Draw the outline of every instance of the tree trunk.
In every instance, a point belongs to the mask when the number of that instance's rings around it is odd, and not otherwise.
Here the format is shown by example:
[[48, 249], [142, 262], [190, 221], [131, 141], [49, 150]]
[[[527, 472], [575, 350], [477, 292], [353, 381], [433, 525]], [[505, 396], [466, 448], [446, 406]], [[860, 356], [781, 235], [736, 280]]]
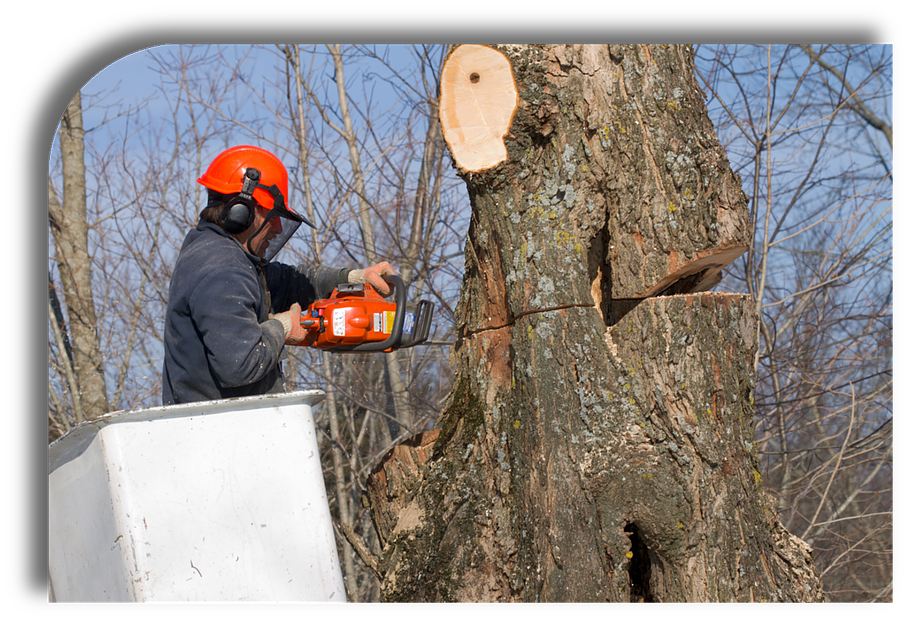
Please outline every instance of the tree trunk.
[[54, 241], [55, 255], [70, 323], [73, 369], [80, 395], [73, 395], [73, 401], [80, 400], [85, 417], [91, 419], [109, 411], [98, 327], [95, 312], [91, 282], [91, 257], [88, 250], [88, 233], [84, 151], [84, 130], [82, 122], [81, 95], [77, 94], [65, 111], [58, 134], [60, 140], [63, 180], [63, 205], [57, 199], [53, 187], [49, 183], [49, 218]]
[[[694, 76], [692, 51], [686, 46], [505, 46], [461, 46], [451, 54], [442, 76], [441, 115], [445, 137], [470, 193], [472, 217], [466, 248], [466, 271], [458, 308], [455, 387], [437, 428], [395, 447], [374, 470], [367, 485], [373, 519], [382, 542], [382, 598], [387, 601], [812, 601], [824, 599], [807, 546], [783, 529], [761, 487], [752, 429], [756, 314], [750, 296], [706, 292], [720, 279], [720, 270], [746, 249], [750, 234], [745, 197], [715, 135]], [[496, 144], [476, 155], [496, 139], [509, 91], [510, 78], [518, 95], [503, 135], [504, 161]], [[474, 132], [470, 118], [486, 120], [490, 127]], [[496, 93], [506, 102], [487, 109]]]

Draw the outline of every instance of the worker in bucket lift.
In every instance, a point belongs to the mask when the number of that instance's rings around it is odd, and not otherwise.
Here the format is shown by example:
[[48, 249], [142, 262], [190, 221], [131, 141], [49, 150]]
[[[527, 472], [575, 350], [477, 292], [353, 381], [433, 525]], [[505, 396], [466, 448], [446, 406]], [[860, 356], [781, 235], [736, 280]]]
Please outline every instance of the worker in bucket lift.
[[301, 311], [317, 300], [327, 298], [339, 283], [370, 283], [381, 293], [390, 294], [390, 287], [380, 276], [394, 273], [387, 261], [361, 270], [305, 265], [294, 267], [271, 261], [301, 224], [314, 225], [287, 205], [288, 174], [278, 157], [255, 146], [235, 146], [219, 154], [197, 181], [208, 190], [208, 200], [196, 227], [187, 234], [173, 270], [165, 321], [162, 395], [163, 405], [284, 392], [284, 383], [279, 360], [285, 344], [300, 344], [307, 334], [300, 324]]

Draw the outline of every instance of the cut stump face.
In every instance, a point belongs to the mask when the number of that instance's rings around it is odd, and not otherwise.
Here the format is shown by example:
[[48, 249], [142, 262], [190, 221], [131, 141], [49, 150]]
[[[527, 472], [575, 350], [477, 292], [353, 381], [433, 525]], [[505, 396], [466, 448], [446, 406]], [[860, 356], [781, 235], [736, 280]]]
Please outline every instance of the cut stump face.
[[507, 159], [507, 153], [503, 138], [508, 132], [514, 112], [517, 107], [518, 97], [510, 62], [502, 53], [484, 45], [462, 45], [455, 49], [446, 61], [441, 75], [440, 116], [445, 138], [457, 165], [465, 171], [474, 172], [490, 168]]

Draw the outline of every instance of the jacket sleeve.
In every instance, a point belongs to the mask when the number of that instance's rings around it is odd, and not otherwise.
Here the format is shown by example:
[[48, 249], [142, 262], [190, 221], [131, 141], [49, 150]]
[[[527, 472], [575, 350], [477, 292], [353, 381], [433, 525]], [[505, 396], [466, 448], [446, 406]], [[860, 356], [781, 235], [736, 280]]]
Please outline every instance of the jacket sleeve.
[[263, 270], [271, 297], [273, 313], [286, 312], [295, 301], [304, 309], [312, 302], [329, 297], [331, 293], [338, 284], [346, 283], [349, 269], [323, 266], [300, 265], [295, 267], [277, 263], [271, 263], [264, 266]]
[[260, 284], [256, 273], [246, 269], [225, 267], [208, 274], [196, 287], [190, 299], [191, 314], [201, 336], [209, 366], [216, 379], [225, 387], [243, 386], [259, 381], [278, 365], [285, 338], [280, 322], [272, 319], [259, 323], [259, 317], [264, 316], [257, 307], [261, 298]]

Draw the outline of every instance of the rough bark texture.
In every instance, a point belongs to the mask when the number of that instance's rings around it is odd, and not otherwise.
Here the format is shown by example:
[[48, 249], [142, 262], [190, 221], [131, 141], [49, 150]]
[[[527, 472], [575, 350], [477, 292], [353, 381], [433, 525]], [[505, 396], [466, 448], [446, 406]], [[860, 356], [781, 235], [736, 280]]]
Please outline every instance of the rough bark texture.
[[508, 160], [482, 173], [463, 172], [474, 210], [466, 248], [466, 271], [458, 311], [455, 386], [438, 428], [395, 447], [373, 471], [367, 495], [383, 546], [379, 567], [385, 601], [812, 601], [824, 598], [806, 545], [783, 529], [763, 493], [752, 438], [753, 361], [757, 344], [754, 304], [747, 296], [703, 292], [749, 237], [745, 198], [717, 141], [694, 78], [692, 53], [686, 46], [494, 46], [509, 57], [521, 99], [507, 140]]

